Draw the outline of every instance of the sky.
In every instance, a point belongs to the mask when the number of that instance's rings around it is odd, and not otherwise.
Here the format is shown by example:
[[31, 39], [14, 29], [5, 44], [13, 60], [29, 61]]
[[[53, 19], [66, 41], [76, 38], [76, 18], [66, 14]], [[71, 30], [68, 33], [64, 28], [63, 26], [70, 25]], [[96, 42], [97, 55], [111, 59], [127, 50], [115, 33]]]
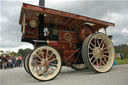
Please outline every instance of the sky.
[[[128, 46], [128, 0], [45, 0], [45, 7], [64, 11], [77, 14], [94, 18], [107, 21], [114, 23], [115, 23], [115, 27], [108, 27], [107, 30], [107, 35], [113, 35], [113, 44], [116, 45], [127, 44]], [[17, 52], [19, 50], [17, 49], [23, 48], [21, 49], [29, 48], [33, 49], [33, 46], [30, 44], [25, 42], [21, 42], [21, 27], [19, 24], [19, 20], [22, 4], [22, 3], [26, 3], [36, 5], [38, 5], [39, 0], [0, 0], [0, 50], [7, 51], [13, 51]]]

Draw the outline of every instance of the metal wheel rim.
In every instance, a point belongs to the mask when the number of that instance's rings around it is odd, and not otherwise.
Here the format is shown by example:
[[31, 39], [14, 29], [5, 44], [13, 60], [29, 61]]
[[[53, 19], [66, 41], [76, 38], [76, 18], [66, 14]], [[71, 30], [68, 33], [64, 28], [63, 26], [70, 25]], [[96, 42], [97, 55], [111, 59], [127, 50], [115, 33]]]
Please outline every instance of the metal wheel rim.
[[98, 34], [94, 34], [90, 39], [88, 43], [87, 48], [88, 48], [87, 51], [88, 60], [92, 67], [93, 69], [94, 67], [95, 71], [100, 72], [106, 72], [110, 70], [113, 65], [114, 59], [115, 54], [113, 45], [111, 41], [106, 35], [101, 33], [96, 33]]
[[27, 64], [28, 58], [30, 53], [29, 52], [25, 58], [24, 63], [24, 67], [26, 71], [26, 72], [30, 73], [29, 72]]
[[[61, 58], [59, 54], [54, 48], [47, 46], [44, 46], [40, 47], [36, 49], [35, 48], [35, 52], [34, 50], [29, 57], [28, 63], [29, 71], [31, 72], [32, 76], [38, 80], [43, 81], [51, 80], [51, 79], [55, 78], [60, 71], [61, 67]], [[40, 59], [42, 59], [40, 64], [36, 66], [36, 63], [35, 66], [37, 67], [34, 67], [33, 66], [31, 62], [33, 62], [33, 57], [34, 59], [35, 55]], [[42, 57], [38, 57], [40, 56], [36, 53], [40, 51], [41, 53], [45, 52], [43, 50], [48, 50], [46, 52], [50, 52], [51, 51], [52, 52], [49, 56], [48, 53], [46, 53], [45, 57], [47, 54], [47, 58], [43, 58], [43, 55]], [[46, 59], [46, 63], [45, 61], [46, 64], [48, 60], [49, 62], [50, 60], [50, 64], [48, 66], [45, 64], [44, 66], [44, 62]], [[51, 74], [50, 71], [53, 71]], [[51, 57], [55, 56], [54, 57], [54, 58]], [[37, 69], [35, 71], [35, 68]], [[55, 60], [53, 59], [56, 58]], [[56, 60], [56, 64], [55, 62]], [[39, 61], [38, 62], [39, 64]]]

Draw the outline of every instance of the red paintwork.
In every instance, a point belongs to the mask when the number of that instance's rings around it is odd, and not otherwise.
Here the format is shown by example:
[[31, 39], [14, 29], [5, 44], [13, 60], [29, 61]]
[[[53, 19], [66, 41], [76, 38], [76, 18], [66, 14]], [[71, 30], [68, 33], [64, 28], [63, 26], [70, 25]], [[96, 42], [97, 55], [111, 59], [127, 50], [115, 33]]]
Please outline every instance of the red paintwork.
[[[33, 5], [27, 4], [24, 3], [23, 6], [23, 8], [28, 10], [32, 10], [39, 13], [48, 14], [52, 14], [61, 16], [68, 17], [81, 20], [86, 21], [93, 23], [101, 24], [106, 25], [114, 26], [114, 24], [109, 22], [103, 21], [96, 19], [88, 17], [78, 15], [70, 13], [65, 12], [52, 9], [48, 8], [41, 7]], [[21, 21], [20, 22], [21, 24]]]
[[[57, 49], [55, 50], [59, 50], [58, 51], [62, 57], [62, 62], [64, 62], [68, 57], [72, 55], [72, 53], [76, 52], [75, 50], [76, 50], [76, 44], [72, 44], [72, 45], [71, 49], [69, 43], [61, 43], [53, 41], [49, 41], [49, 44], [48, 45], [53, 47]], [[72, 56], [65, 64], [68, 66], [70, 66], [71, 62], [75, 61], [74, 60], [74, 56]], [[78, 52], [79, 52], [78, 50], [77, 53]]]
[[[30, 21], [26, 21], [27, 25], [25, 27], [25, 35], [24, 33], [23, 38], [36, 39], [38, 39], [38, 27], [34, 28], [30, 28], [28, 24], [29, 22]], [[22, 31], [23, 31], [23, 30], [22, 29]]]
[[86, 27], [81, 28], [79, 32], [79, 37], [80, 35], [79, 39], [80, 37], [81, 41], [84, 41], [86, 37], [94, 33], [91, 28], [84, 26]]
[[62, 43], [67, 43], [71, 42], [65, 39], [65, 38], [69, 37], [65, 35], [68, 33], [72, 36], [70, 36], [72, 44], [73, 43], [78, 43], [78, 41], [76, 37], [77, 37], [77, 33], [76, 32], [66, 31], [60, 31], [59, 36], [59, 42]]

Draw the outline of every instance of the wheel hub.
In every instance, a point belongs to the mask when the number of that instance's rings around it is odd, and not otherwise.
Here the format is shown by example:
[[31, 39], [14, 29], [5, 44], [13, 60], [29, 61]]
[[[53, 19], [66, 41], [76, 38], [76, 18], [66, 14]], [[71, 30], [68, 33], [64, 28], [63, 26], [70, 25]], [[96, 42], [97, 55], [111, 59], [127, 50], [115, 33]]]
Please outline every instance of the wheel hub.
[[95, 47], [93, 50], [93, 54], [96, 59], [100, 58], [102, 55], [102, 49], [98, 47]]
[[42, 65], [46, 67], [47, 67], [51, 64], [50, 63], [47, 59], [43, 59], [41, 62], [41, 66]]

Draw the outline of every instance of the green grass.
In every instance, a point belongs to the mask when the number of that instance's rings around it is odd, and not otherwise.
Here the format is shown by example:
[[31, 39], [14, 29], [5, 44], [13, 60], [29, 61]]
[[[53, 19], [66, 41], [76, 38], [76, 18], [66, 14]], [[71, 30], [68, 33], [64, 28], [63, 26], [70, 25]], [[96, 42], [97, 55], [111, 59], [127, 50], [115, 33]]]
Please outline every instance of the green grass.
[[120, 58], [116, 58], [115, 61], [116, 59], [117, 65], [124, 64], [128, 64], [128, 58], [126, 59], [121, 60]]

